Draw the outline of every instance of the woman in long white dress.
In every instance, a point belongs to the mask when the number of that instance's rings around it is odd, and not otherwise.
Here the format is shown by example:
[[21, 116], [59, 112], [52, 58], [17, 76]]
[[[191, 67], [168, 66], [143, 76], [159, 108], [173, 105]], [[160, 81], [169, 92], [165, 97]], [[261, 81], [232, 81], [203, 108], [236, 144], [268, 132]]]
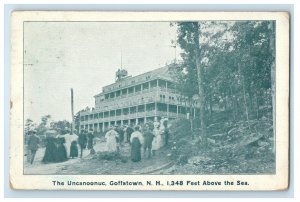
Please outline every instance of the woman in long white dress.
[[168, 121], [168, 119], [166, 118], [162, 118], [160, 121], [159, 133], [160, 133], [161, 138], [160, 147], [164, 147], [167, 143], [167, 139], [170, 138], [165, 136], [169, 134], [166, 134], [166, 131], [168, 127], [167, 123]]
[[152, 144], [152, 152], [154, 156], [156, 154], [154, 153], [158, 150], [159, 150], [161, 144], [162, 138], [161, 140], [161, 136], [159, 132], [159, 127], [160, 125], [158, 121], [156, 119], [153, 123], [154, 128], [153, 131], [154, 136]]
[[118, 134], [114, 129], [115, 128], [111, 128], [106, 134], [105, 136], [106, 140], [106, 151], [111, 152], [116, 152], [117, 150], [117, 143], [116, 138]]

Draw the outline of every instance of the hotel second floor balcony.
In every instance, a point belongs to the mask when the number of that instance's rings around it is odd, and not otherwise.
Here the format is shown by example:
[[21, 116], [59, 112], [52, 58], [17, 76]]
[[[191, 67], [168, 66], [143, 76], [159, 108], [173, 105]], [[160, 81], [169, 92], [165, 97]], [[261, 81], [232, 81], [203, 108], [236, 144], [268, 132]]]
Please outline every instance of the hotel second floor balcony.
[[138, 112], [125, 115], [118, 115], [105, 117], [99, 118], [100, 117], [97, 118], [85, 120], [81, 120], [80, 123], [82, 125], [88, 124], [101, 123], [114, 121], [127, 120], [143, 118], [148, 117], [167, 117], [173, 119], [181, 119], [186, 118], [186, 114], [180, 113], [171, 112], [163, 111], [156, 111], [152, 110], [154, 111]]
[[103, 111], [121, 108], [139, 105], [156, 102], [158, 102], [177, 105], [185, 105], [186, 101], [185, 98], [178, 93], [170, 89], [168, 91], [162, 88], [152, 88], [154, 89], [135, 92], [130, 94], [117, 96], [112, 98], [106, 99], [100, 102], [96, 101], [95, 106], [95, 111]]

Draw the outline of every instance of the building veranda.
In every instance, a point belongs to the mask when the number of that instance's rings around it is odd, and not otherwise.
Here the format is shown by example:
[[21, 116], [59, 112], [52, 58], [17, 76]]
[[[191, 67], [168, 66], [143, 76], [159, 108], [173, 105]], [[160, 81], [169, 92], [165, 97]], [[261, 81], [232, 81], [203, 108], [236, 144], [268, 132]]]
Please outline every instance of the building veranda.
[[131, 125], [142, 124], [149, 121], [154, 121], [156, 116], [158, 120], [165, 117], [170, 120], [187, 118], [187, 116], [199, 116], [199, 108], [197, 107], [190, 111], [187, 97], [183, 96], [176, 88], [176, 84], [169, 71], [168, 65], [143, 74], [132, 77], [126, 74], [121, 76], [116, 75], [116, 82], [102, 88], [102, 92], [94, 96], [95, 102], [95, 108], [87, 108], [80, 111], [80, 128], [89, 130], [92, 129], [95, 131], [102, 132], [112, 125]]

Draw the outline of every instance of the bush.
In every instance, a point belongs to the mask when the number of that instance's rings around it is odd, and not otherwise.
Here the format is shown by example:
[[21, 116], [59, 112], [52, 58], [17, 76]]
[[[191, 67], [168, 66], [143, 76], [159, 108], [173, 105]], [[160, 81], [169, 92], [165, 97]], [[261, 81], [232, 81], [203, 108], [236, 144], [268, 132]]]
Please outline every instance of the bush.
[[189, 141], [185, 139], [182, 139], [177, 142], [173, 142], [172, 151], [172, 159], [177, 160], [180, 165], [183, 165], [187, 163], [189, 158], [194, 155], [194, 147]]
[[192, 136], [191, 135], [191, 128], [190, 121], [185, 119], [183, 120], [176, 120], [171, 122], [170, 132], [171, 132], [174, 141], [179, 141], [179, 140], [184, 138]]
[[120, 153], [116, 152], [102, 152], [98, 153], [97, 157], [99, 158], [97, 159], [110, 161], [121, 160], [123, 163], [124, 159], [124, 158]]

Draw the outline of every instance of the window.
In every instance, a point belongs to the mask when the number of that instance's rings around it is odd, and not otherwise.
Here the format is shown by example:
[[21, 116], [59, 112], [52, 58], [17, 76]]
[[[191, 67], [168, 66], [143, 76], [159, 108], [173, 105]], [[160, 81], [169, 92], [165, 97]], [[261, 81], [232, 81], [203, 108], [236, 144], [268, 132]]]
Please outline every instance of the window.
[[159, 79], [158, 86], [161, 88], [166, 88], [166, 81], [160, 80]]
[[155, 104], [153, 103], [149, 104], [147, 104], [146, 107], [146, 111], [151, 111], [155, 110]]
[[121, 114], [121, 109], [117, 109], [116, 112], [116, 116], [120, 116]]
[[132, 114], [136, 113], [136, 107], [130, 107], [130, 114]]
[[130, 94], [134, 92], [134, 88], [132, 87], [131, 86], [128, 90], [128, 94]]
[[157, 80], [153, 80], [155, 81], [151, 81], [150, 84], [150, 88], [158, 87], [157, 86]]
[[138, 108], [138, 112], [144, 112], [145, 110], [145, 106], [143, 105], [139, 105]]
[[177, 113], [177, 106], [175, 105], [169, 105], [169, 112], [173, 113]]
[[122, 95], [127, 95], [127, 89], [122, 89]]
[[142, 84], [143, 86], [143, 90], [145, 90], [149, 89], [149, 82], [147, 83]]
[[160, 100], [164, 102], [165, 100], [165, 95], [160, 95]]
[[140, 92], [141, 90], [141, 85], [137, 85], [136, 87], [135, 85], [135, 92]]
[[157, 105], [158, 111], [167, 112], [167, 104], [161, 103], [157, 103]]
[[111, 110], [113, 111], [110, 111], [110, 116], [115, 116], [115, 110]]
[[125, 115], [129, 114], [129, 108], [124, 108], [123, 111], [124, 116]]

